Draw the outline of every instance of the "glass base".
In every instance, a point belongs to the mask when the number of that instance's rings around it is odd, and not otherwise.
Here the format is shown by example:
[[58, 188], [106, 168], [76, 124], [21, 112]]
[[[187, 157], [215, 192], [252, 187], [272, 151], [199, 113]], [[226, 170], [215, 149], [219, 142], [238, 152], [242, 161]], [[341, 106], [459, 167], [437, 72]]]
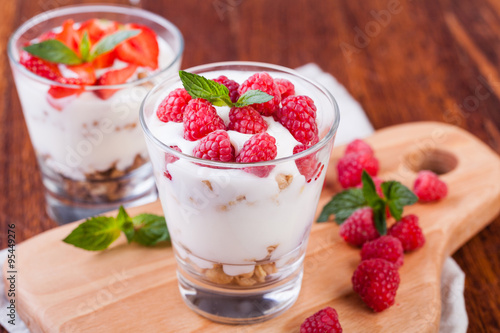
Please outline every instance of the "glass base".
[[297, 298], [300, 291], [303, 273], [302, 266], [295, 273], [279, 283], [263, 288], [238, 289], [218, 288], [195, 280], [187, 275], [183, 275], [179, 269], [177, 272], [180, 292], [186, 304], [194, 311], [204, 317], [216, 322], [227, 324], [250, 324], [265, 321], [275, 317], [282, 313], [293, 305]]

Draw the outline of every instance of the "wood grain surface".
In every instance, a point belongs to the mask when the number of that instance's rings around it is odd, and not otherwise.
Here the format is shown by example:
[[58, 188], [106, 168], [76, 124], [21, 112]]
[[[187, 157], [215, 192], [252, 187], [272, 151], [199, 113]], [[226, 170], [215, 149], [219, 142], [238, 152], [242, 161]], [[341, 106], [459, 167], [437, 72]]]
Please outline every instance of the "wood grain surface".
[[[182, 67], [227, 60], [252, 60], [274, 63], [293, 68], [312, 61], [336, 77], [362, 105], [376, 129], [409, 121], [434, 120], [457, 125], [471, 132], [496, 151], [500, 153], [500, 2], [496, 0], [437, 0], [433, 1], [413, 0], [316, 1], [298, 0], [212, 0], [206, 1], [142, 0], [136, 5], [162, 15], [177, 25], [184, 34], [186, 45]], [[6, 56], [6, 40], [21, 23], [38, 13], [60, 6], [92, 1], [62, 0], [3, 1], [0, 25], [0, 53], [4, 59], [0, 64], [0, 232], [0, 248], [6, 247], [7, 224], [16, 223], [16, 237], [19, 242], [58, 225], [45, 213], [42, 184]], [[454, 257], [466, 274], [465, 296], [471, 332], [500, 332], [500, 217], [455, 253]], [[131, 4], [125, 0], [99, 0], [103, 3]]]
[[[82, 250], [61, 242], [79, 222], [50, 230], [20, 244], [17, 249], [19, 273], [17, 304], [19, 313], [33, 333], [54, 332], [240, 332], [297, 333], [304, 318], [328, 305], [337, 309], [344, 332], [372, 332], [438, 333], [441, 310], [440, 272], [444, 260], [489, 223], [500, 211], [500, 183], [489, 180], [500, 177], [500, 157], [476, 138], [459, 128], [434, 122], [418, 122], [394, 126], [378, 131], [368, 139], [381, 161], [379, 176], [383, 179], [396, 179], [410, 187], [422, 167], [442, 172], [441, 179], [449, 185], [449, 195], [440, 202], [417, 204], [405, 209], [405, 214], [417, 214], [427, 242], [423, 248], [405, 255], [405, 263], [399, 271], [401, 278], [395, 305], [381, 313], [375, 313], [366, 307], [351, 289], [351, 273], [360, 262], [359, 250], [345, 243], [338, 234], [338, 226], [333, 222], [313, 225], [305, 258], [302, 290], [297, 301], [288, 311], [274, 319], [258, 324], [242, 326], [223, 325], [212, 322], [194, 313], [184, 303], [177, 288], [176, 265], [172, 248], [168, 247], [147, 248], [136, 245], [127, 245], [124, 235], [106, 251], [96, 253]], [[160, 202], [129, 209], [130, 214], [148, 213], [163, 214]], [[323, 189], [317, 214], [336, 190], [337, 182], [328, 181]], [[332, 154], [332, 160], [326, 172], [330, 180], [335, 179], [335, 165], [344, 152], [344, 147], [337, 147]], [[124, 309], [139, 308], [144, 315], [131, 318], [122, 315]], [[468, 222], [470, 215], [477, 215], [474, 224]], [[425, 148], [420, 147], [420, 142], [428, 142]]]

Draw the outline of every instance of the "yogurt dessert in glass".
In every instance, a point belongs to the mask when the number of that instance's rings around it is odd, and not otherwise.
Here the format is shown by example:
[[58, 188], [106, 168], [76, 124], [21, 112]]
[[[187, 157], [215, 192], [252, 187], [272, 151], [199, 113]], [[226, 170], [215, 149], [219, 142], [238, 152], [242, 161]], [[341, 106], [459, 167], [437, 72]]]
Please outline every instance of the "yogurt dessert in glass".
[[160, 197], [178, 264], [178, 279], [180, 291], [186, 304], [196, 312], [212, 320], [225, 323], [242, 324], [266, 320], [279, 314], [291, 306], [298, 297], [302, 279], [303, 259], [339, 121], [339, 113], [335, 100], [327, 90], [290, 69], [268, 64], [249, 62], [224, 62], [190, 68], [186, 72], [213, 79], [227, 87], [233, 104], [248, 90], [259, 90], [270, 95], [266, 102], [233, 109], [216, 99], [212, 103], [201, 98], [192, 90], [185, 91], [179, 76], [173, 76], [152, 89], [143, 102], [140, 115]]
[[[8, 45], [8, 55], [31, 140], [36, 154], [46, 192], [47, 208], [50, 216], [60, 222], [73, 221], [116, 208], [121, 205], [135, 205], [156, 200], [157, 194], [145, 143], [139, 124], [139, 110], [142, 100], [154, 85], [179, 70], [183, 48], [183, 38], [178, 29], [171, 23], [162, 17], [144, 10], [125, 6], [105, 5], [80, 5], [65, 7], [42, 13], [25, 22], [12, 36]], [[61, 62], [45, 58], [46, 54], [39, 55], [36, 51], [43, 53], [48, 48], [61, 47], [61, 43], [69, 51]]]

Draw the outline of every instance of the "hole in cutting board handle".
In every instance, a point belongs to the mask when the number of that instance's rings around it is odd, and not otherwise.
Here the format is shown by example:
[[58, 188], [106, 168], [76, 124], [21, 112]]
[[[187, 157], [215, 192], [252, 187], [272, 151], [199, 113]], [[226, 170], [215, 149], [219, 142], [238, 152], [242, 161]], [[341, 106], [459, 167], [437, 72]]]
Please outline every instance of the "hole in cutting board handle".
[[408, 154], [404, 157], [404, 162], [412, 171], [417, 172], [424, 170], [429, 170], [439, 175], [445, 174], [455, 169], [458, 164], [458, 160], [455, 155], [447, 151], [439, 149], [432, 149], [428, 150], [420, 150], [412, 152]]

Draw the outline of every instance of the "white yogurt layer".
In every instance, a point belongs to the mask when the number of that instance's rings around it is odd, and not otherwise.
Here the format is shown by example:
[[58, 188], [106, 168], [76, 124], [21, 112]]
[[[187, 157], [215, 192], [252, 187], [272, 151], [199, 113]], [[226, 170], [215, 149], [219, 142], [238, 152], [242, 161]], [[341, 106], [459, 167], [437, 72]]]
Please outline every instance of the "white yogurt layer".
[[[165, 154], [151, 144], [149, 147], [161, 200], [171, 237], [176, 246], [184, 249], [178, 252], [183, 259], [188, 259], [201, 268], [209, 268], [215, 263], [223, 264], [223, 271], [230, 276], [251, 272], [256, 262], [263, 260], [275, 261], [278, 267], [287, 263], [289, 259], [286, 255], [293, 252], [306, 241], [314, 216], [325, 175], [324, 170], [318, 179], [307, 183], [305, 177], [299, 173], [294, 161], [278, 162], [267, 178], [260, 178], [241, 169], [228, 169], [204, 167], [182, 158], [165, 166]], [[183, 124], [171, 122], [163, 123], [153, 114], [146, 121], [151, 132], [159, 141], [169, 146], [177, 145], [185, 154], [191, 154], [198, 141], [193, 142], [183, 139]], [[286, 128], [269, 117], [264, 117], [269, 126], [268, 133], [276, 138], [279, 158], [293, 155], [293, 149], [298, 143]], [[227, 131], [237, 155], [245, 143], [252, 135], [243, 134], [233, 131]], [[222, 73], [240, 84], [254, 73], [248, 72], [231, 72]], [[318, 155], [318, 162], [327, 165], [330, 149], [323, 149]], [[284, 176], [292, 177], [290, 184], [281, 190], [277, 181]], [[228, 125], [228, 108], [218, 107], [217, 111]], [[289, 77], [284, 77], [295, 83], [297, 95], [306, 94], [304, 89]], [[222, 74], [215, 72], [202, 75], [208, 78], [215, 78]], [[163, 175], [166, 168], [171, 176], [172, 181]], [[321, 105], [316, 104], [319, 114], [323, 112]], [[280, 77], [278, 73], [269, 73], [275, 78]]]
[[[141, 102], [152, 86], [145, 85], [130, 86], [118, 91], [109, 99], [103, 101], [91, 91], [87, 91], [78, 96], [75, 95], [59, 99], [52, 98], [48, 93], [49, 85], [39, 82], [15, 70], [14, 76], [32, 142], [38, 156], [45, 160], [48, 166], [55, 171], [73, 179], [84, 179], [85, 175], [97, 171], [104, 171], [114, 167], [120, 170], [124, 170], [131, 166], [136, 156], [148, 157], [138, 117]], [[174, 52], [164, 40], [158, 38], [160, 51], [159, 68], [167, 68], [174, 58]], [[112, 69], [122, 68], [124, 63], [116, 60]], [[171, 70], [176, 72], [179, 68], [178, 62]], [[139, 68], [137, 72], [146, 72], [146, 68]], [[159, 80], [170, 72], [157, 78]]]

